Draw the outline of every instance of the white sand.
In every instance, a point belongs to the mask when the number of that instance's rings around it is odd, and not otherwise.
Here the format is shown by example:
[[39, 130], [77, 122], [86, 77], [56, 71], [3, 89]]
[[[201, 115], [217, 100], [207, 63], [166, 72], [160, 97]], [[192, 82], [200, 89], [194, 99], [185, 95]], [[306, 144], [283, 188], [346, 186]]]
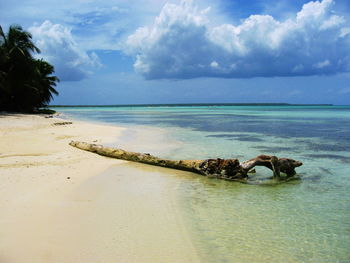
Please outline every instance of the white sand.
[[69, 140], [79, 140], [104, 144], [110, 144], [120, 135], [123, 129], [116, 127], [74, 121], [72, 125], [53, 125], [64, 120], [54, 118], [49, 120], [42, 116], [28, 115], [9, 115], [1, 114], [0, 119], [0, 263], [82, 262], [86, 263], [93, 262], [200, 262], [184, 228], [173, 194], [177, 181], [175, 177], [167, 176], [162, 168], [144, 169], [141, 164], [134, 167], [123, 161], [103, 157], [68, 146]]

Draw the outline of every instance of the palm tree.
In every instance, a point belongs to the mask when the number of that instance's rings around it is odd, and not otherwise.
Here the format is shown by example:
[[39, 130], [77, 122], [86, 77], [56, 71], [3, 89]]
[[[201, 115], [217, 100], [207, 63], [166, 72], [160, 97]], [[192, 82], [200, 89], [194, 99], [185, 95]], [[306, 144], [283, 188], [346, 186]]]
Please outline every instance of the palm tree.
[[8, 89], [7, 91], [8, 86], [6, 82], [6, 64], [7, 58], [5, 48], [5, 43], [6, 39], [3, 31], [1, 25], [0, 27], [0, 108], [1, 110], [1, 105], [5, 104], [5, 101], [8, 96]]
[[33, 91], [28, 90], [25, 83], [32, 77], [33, 67], [33, 62], [32, 52], [40, 53], [40, 50], [36, 47], [32, 41], [32, 37], [29, 32], [25, 32], [19, 25], [12, 25], [9, 29], [6, 35], [1, 28], [0, 34], [2, 39], [1, 42], [3, 57], [2, 65], [3, 79], [4, 77], [2, 90], [5, 95], [4, 102], [4, 106], [6, 110], [19, 111], [26, 111], [31, 110], [30, 104], [28, 101], [28, 97]]
[[41, 59], [35, 61], [36, 67], [36, 76], [34, 79], [33, 87], [37, 88], [38, 101], [36, 103], [36, 107], [39, 107], [38, 108], [47, 106], [47, 105], [53, 97], [53, 94], [58, 96], [58, 91], [54, 88], [57, 84], [55, 83], [59, 82], [59, 79], [55, 76], [51, 76], [54, 72], [54, 67], [45, 61]]
[[5, 35], [0, 25], [0, 35], [2, 38], [3, 43], [4, 47], [8, 53], [9, 56], [18, 55], [28, 58], [32, 58], [32, 52], [39, 53], [40, 53], [40, 49], [36, 47], [32, 41], [32, 35], [28, 32], [24, 31], [21, 26], [17, 25], [12, 25], [9, 29], [8, 33]]
[[54, 68], [48, 63], [42, 60], [37, 60], [33, 58], [33, 54], [41, 52], [33, 43], [31, 34], [23, 30], [21, 26], [17, 25], [11, 25], [6, 35], [0, 25], [0, 110], [21, 111], [32, 111], [47, 104], [52, 98], [52, 94], [58, 95], [58, 92], [53, 88], [58, 80], [58, 78], [50, 75], [54, 72]]

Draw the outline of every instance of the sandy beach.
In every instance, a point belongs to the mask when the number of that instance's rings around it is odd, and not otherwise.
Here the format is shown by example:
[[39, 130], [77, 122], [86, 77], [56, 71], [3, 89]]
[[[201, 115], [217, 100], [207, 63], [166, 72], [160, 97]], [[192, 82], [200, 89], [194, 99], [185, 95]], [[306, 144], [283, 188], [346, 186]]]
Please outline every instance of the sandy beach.
[[56, 124], [68, 121], [57, 118], [46, 118], [42, 115], [0, 114], [0, 263], [42, 262], [199, 262], [199, 260], [177, 210], [174, 194], [177, 182], [173, 177], [164, 176], [161, 168], [143, 169], [142, 165], [131, 166], [126, 162], [99, 156], [92, 153], [82, 151], [67, 145], [72, 139], [103, 144], [111, 144], [123, 132], [123, 128], [75, 121], [71, 124], [62, 125]]

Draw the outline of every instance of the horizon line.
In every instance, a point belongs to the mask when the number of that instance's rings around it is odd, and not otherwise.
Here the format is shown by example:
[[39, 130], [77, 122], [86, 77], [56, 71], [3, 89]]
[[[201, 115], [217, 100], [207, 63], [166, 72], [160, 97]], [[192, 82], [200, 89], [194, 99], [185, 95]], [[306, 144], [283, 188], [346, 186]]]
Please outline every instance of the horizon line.
[[46, 106], [49, 107], [138, 107], [151, 106], [155, 107], [170, 106], [350, 106], [348, 105], [336, 105], [329, 103], [310, 103], [312, 104], [304, 103], [153, 103], [147, 104], [144, 103], [140, 104], [84, 104], [50, 105]]

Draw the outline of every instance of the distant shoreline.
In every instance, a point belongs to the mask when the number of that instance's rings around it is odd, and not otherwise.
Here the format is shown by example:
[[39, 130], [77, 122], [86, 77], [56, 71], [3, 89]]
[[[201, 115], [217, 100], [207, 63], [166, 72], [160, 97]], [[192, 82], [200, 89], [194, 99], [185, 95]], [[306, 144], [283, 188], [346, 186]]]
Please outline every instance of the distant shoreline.
[[174, 104], [127, 104], [105, 105], [50, 105], [47, 107], [179, 107], [183, 106], [187, 107], [206, 106], [347, 106], [349, 105], [345, 105], [323, 104], [300, 104], [278, 103], [176, 103]]

